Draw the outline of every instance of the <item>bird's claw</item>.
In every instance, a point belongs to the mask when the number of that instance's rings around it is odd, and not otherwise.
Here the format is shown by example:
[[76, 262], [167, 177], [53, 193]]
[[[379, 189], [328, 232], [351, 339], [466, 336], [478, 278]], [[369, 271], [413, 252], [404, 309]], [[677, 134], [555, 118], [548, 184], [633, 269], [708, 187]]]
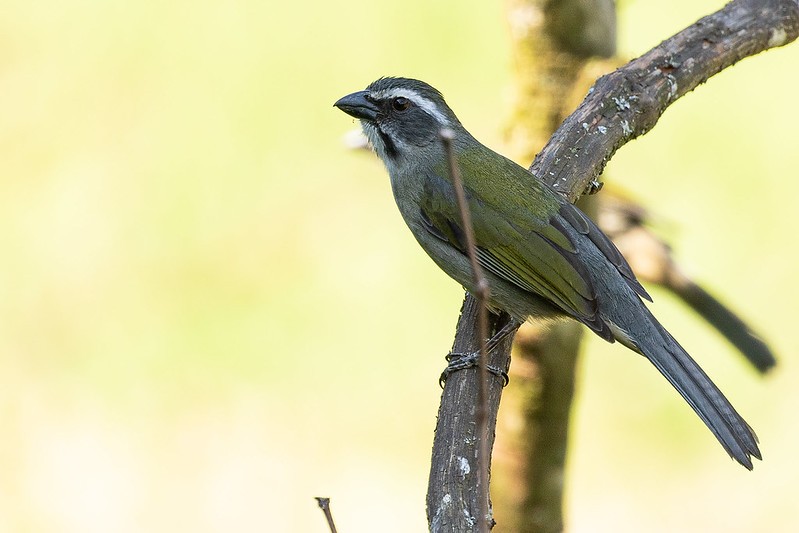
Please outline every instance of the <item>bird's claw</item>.
[[590, 195], [598, 193], [603, 187], [605, 184], [597, 179], [592, 179], [587, 185], [583, 193], [585, 195]]
[[[439, 385], [443, 388], [445, 383], [451, 374], [457, 371], [479, 366], [480, 352], [468, 353], [461, 353], [451, 352], [445, 357], [448, 362], [447, 368], [442, 373], [439, 379]], [[486, 370], [490, 373], [503, 379], [503, 387], [508, 385], [509, 381], [509, 377], [506, 371], [492, 365], [486, 365]]]

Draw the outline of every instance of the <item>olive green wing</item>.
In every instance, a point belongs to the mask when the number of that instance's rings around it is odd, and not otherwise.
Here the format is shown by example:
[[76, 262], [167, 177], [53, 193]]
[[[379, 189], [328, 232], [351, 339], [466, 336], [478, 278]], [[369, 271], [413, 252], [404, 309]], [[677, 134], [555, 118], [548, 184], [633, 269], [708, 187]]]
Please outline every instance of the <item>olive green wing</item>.
[[[534, 211], [527, 211], [520, 217], [508, 216], [508, 209], [526, 208], [525, 204], [503, 205], [503, 212], [467, 187], [467, 199], [472, 215], [477, 258], [483, 268], [523, 290], [548, 300], [567, 314], [584, 323], [606, 340], [613, 341], [613, 334], [598, 312], [597, 294], [586, 267], [580, 259], [573, 238], [566, 225], [570, 223], [567, 217], [560, 215], [561, 205], [570, 205], [547, 197], [548, 202], [539, 203]], [[428, 231], [438, 238], [447, 242], [462, 253], [466, 254], [466, 242], [452, 186], [448, 181], [436, 176], [428, 176], [420, 206], [422, 219]]]

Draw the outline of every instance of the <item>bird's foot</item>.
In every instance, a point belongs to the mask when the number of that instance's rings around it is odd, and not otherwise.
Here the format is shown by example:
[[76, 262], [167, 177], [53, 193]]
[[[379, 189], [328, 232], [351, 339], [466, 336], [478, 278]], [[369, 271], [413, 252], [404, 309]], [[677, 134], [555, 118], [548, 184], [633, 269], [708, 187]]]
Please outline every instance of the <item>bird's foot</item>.
[[[443, 388], [444, 384], [448, 378], [453, 372], [474, 367], [479, 367], [480, 355], [480, 351], [469, 353], [451, 352], [446, 357], [448, 364], [447, 368], [443, 371], [439, 379], [439, 384]], [[485, 344], [487, 354], [494, 350], [504, 340], [514, 335], [522, 323], [509, 317], [507, 321]], [[486, 368], [488, 372], [502, 378], [505, 386], [509, 383], [508, 369], [502, 369], [492, 365], [487, 364]]]
[[[445, 383], [451, 374], [457, 371], [480, 366], [480, 352], [464, 353], [451, 352], [445, 357], [448, 363], [447, 367], [442, 373], [439, 379], [439, 385], [443, 388]], [[509, 383], [509, 377], [506, 371], [492, 365], [486, 365], [486, 369], [489, 373], [502, 378], [504, 387]]]

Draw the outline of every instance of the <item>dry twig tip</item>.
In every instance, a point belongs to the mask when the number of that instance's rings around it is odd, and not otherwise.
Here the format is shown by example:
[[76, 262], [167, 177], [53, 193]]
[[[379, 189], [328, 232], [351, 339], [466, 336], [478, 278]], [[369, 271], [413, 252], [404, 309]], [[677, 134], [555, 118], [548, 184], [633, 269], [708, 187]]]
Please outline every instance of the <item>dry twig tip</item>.
[[322, 510], [328, 523], [331, 533], [337, 533], [337, 529], [333, 520], [332, 515], [330, 508], [330, 498], [322, 497], [315, 497], [319, 506]]

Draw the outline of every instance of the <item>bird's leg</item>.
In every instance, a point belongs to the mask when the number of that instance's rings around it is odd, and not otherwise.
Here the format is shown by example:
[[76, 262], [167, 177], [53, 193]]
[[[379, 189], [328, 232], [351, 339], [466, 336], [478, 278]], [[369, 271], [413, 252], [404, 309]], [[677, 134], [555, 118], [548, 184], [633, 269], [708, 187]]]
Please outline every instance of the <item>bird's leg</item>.
[[492, 350], [509, 336], [515, 334], [522, 324], [522, 322], [519, 322], [512, 318], [510, 318], [507, 323], [504, 324], [501, 329], [494, 334], [486, 343], [486, 349], [489, 353]]
[[[465, 353], [451, 352], [445, 357], [448, 363], [447, 368], [443, 371], [439, 379], [439, 383], [442, 387], [452, 372], [470, 368], [477, 367], [480, 359], [480, 352]], [[486, 356], [504, 340], [509, 336], [514, 334], [522, 324], [512, 318], [486, 342]], [[509, 379], [507, 370], [486, 364], [486, 368], [489, 373], [501, 377], [507, 386]]]

